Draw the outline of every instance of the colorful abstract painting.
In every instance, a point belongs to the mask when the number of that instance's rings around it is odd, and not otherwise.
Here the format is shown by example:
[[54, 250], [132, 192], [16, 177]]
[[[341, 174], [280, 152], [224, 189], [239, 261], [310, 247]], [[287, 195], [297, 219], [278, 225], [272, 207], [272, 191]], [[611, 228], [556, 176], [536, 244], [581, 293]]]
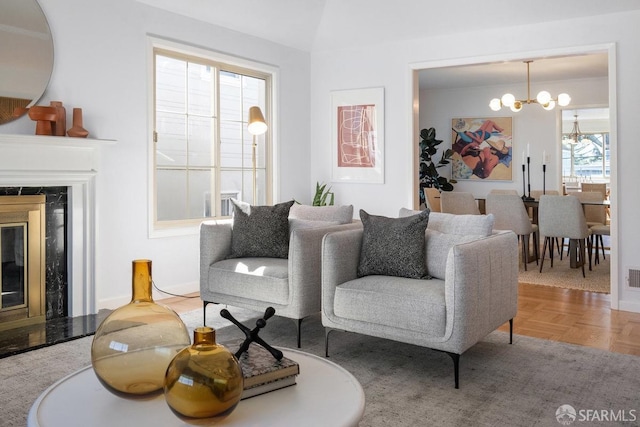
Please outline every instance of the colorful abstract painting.
[[456, 180], [487, 180], [512, 181], [513, 142], [511, 117], [495, 117], [493, 118], [453, 118], [452, 123], [452, 148], [454, 152], [452, 159], [452, 178]]

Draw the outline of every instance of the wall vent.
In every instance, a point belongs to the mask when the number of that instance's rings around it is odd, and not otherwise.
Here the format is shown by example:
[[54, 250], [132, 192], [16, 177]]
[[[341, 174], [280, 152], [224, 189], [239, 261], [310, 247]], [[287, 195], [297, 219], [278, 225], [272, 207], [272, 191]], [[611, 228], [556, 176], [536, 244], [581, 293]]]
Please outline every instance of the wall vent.
[[640, 290], [640, 268], [629, 268], [628, 273], [627, 280], [628, 288], [636, 290]]

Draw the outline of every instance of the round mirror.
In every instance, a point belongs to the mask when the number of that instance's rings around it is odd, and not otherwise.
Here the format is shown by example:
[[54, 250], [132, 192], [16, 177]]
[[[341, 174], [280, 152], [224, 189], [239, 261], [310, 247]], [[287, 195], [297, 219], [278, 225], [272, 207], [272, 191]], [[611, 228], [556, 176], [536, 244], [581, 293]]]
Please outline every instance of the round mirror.
[[45, 91], [50, 78], [53, 66], [53, 43], [50, 29], [45, 16], [40, 6], [36, 0], [0, 0], [0, 124], [6, 123], [19, 117], [26, 113], [26, 109], [36, 103]]

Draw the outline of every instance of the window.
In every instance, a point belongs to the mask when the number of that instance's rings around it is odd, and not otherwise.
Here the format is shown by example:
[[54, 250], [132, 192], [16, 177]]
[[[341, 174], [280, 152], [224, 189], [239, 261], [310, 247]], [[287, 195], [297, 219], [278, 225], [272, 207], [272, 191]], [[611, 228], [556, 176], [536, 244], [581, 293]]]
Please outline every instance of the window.
[[610, 178], [610, 156], [609, 133], [593, 133], [582, 135], [582, 139], [576, 143], [569, 142], [569, 134], [563, 134], [562, 150], [563, 172], [563, 176], [567, 178], [573, 178], [581, 180], [600, 180]]
[[[269, 128], [272, 73], [246, 63], [239, 65], [231, 58], [219, 58], [198, 50], [170, 49], [153, 46], [154, 77], [153, 84], [153, 184], [152, 193], [153, 229], [180, 227], [199, 224], [204, 218], [226, 217], [231, 214], [230, 198], [235, 198], [254, 204], [271, 204], [271, 187], [272, 183], [270, 158], [271, 148], [270, 132], [256, 137], [255, 164], [253, 152], [253, 137], [247, 130], [248, 111], [251, 106], [260, 106]], [[256, 200], [253, 200], [254, 167], [255, 171]]]
[[579, 183], [587, 181], [608, 182], [610, 178], [610, 160], [609, 109], [605, 107], [597, 107], [593, 108], [571, 109], [562, 110], [562, 168], [563, 182], [579, 187]]

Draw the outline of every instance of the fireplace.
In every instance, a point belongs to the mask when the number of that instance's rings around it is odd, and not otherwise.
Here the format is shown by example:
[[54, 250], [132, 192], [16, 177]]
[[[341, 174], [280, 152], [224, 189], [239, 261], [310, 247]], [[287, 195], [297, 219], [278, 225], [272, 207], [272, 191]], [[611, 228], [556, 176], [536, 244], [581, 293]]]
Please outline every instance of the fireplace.
[[[66, 211], [62, 214], [66, 220], [62, 229], [56, 230], [63, 235], [57, 242], [64, 241], [66, 252], [64, 259], [59, 261], [66, 270], [66, 284], [59, 286], [64, 294], [66, 315], [72, 317], [97, 313], [95, 267], [96, 249], [95, 245], [96, 231], [95, 215], [97, 207], [95, 190], [98, 171], [100, 149], [116, 141], [59, 137], [27, 135], [12, 135], [0, 134], [0, 188], [18, 188], [24, 196], [26, 189], [37, 189], [45, 195], [49, 192], [65, 193], [66, 203]], [[57, 302], [51, 306], [45, 305], [45, 316], [48, 310], [58, 310], [61, 304]]]
[[45, 321], [45, 195], [34, 195], [32, 196], [6, 196], [0, 197], [0, 254], [1, 261], [0, 268], [0, 282], [2, 293], [0, 304], [0, 330]]

